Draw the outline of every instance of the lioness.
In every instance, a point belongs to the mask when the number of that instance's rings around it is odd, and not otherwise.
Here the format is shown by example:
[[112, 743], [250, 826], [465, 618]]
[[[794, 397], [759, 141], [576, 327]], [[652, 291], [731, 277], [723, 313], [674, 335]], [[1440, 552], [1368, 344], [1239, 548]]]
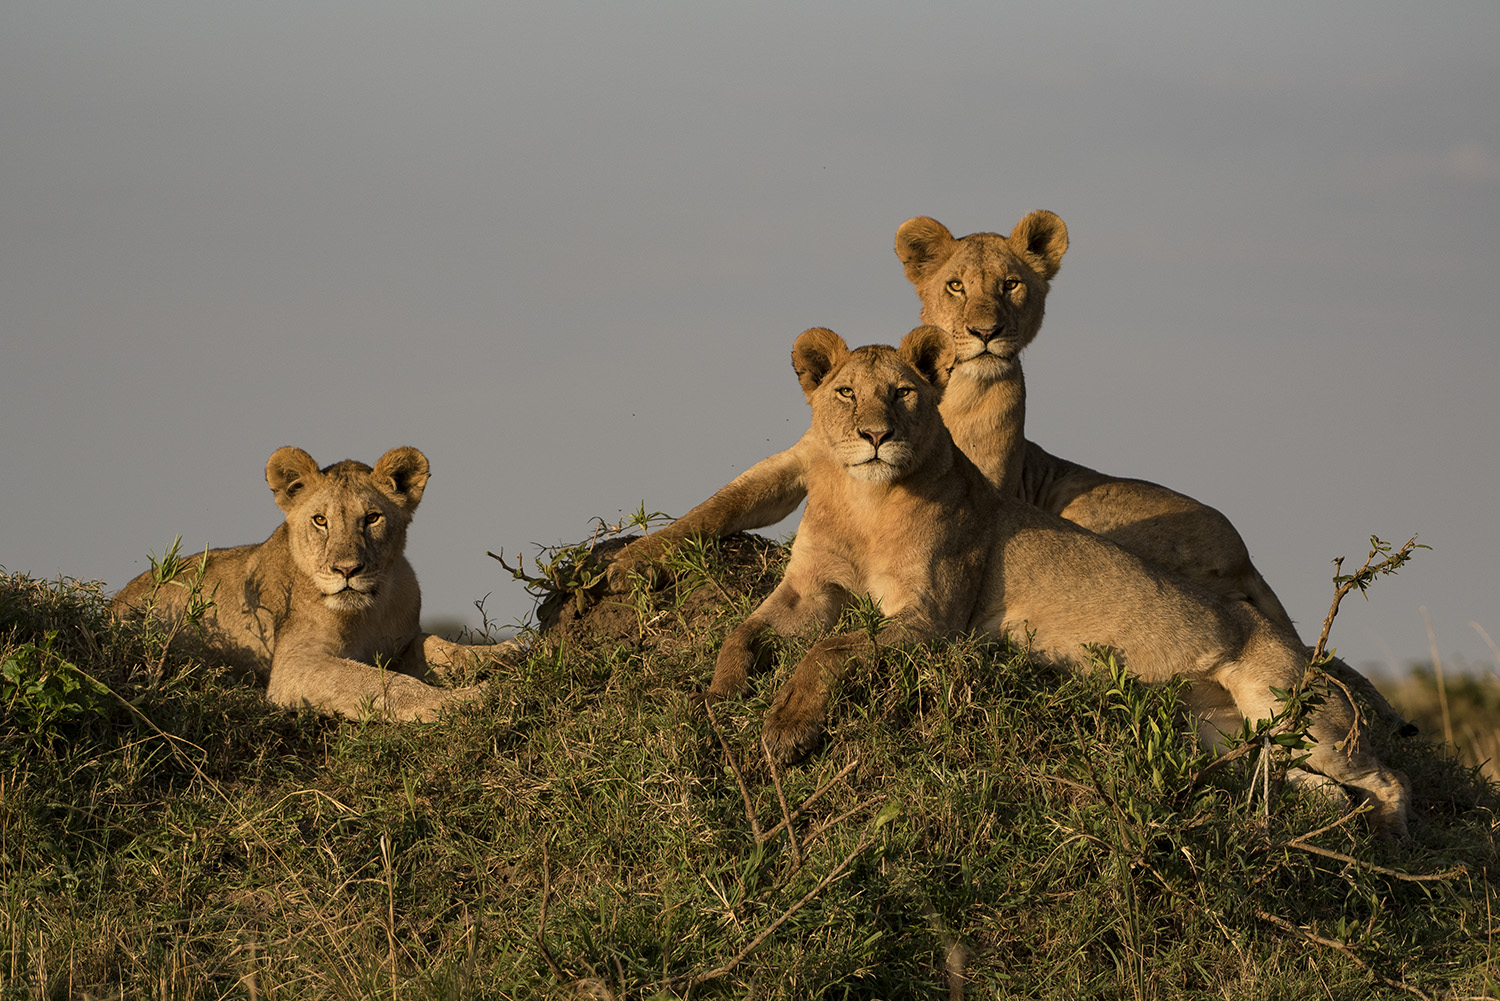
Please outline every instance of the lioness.
[[1107, 475], [1050, 454], [1025, 438], [1025, 385], [1019, 354], [1035, 337], [1041, 324], [1046, 293], [1068, 247], [1067, 228], [1056, 214], [1038, 209], [1021, 220], [1008, 236], [980, 232], [956, 240], [943, 224], [925, 216], [910, 219], [898, 229], [894, 247], [921, 302], [921, 322], [947, 330], [955, 340], [956, 364], [940, 410], [956, 442], [1000, 491], [1057, 514], [1119, 544], [1149, 562], [1228, 597], [1249, 601], [1270, 619], [1292, 629], [1292, 620], [1252, 563], [1246, 546], [1232, 524], [1218, 510], [1156, 483]]
[[[939, 409], [957, 445], [1001, 492], [1059, 515], [1114, 542], [1152, 564], [1228, 598], [1248, 601], [1274, 622], [1295, 632], [1290, 615], [1253, 565], [1240, 534], [1220, 511], [1150, 481], [1112, 477], [1052, 455], [1025, 439], [1025, 385], [1019, 354], [1041, 330], [1046, 296], [1069, 244], [1066, 226], [1055, 213], [1037, 209], [1020, 220], [1008, 236], [980, 232], [957, 240], [938, 221], [925, 217], [911, 218], [898, 229], [894, 247], [922, 303], [921, 322], [948, 330], [955, 340], [955, 364]], [[675, 522], [629, 546], [610, 568], [610, 586], [623, 590], [632, 574], [649, 575], [664, 551], [680, 539], [696, 535], [719, 536], [772, 524], [789, 515], [806, 495], [806, 472], [812, 450], [806, 436], [789, 449], [759, 462]], [[1325, 669], [1363, 698], [1392, 729], [1405, 723], [1364, 676], [1337, 659]], [[1200, 685], [1205, 705], [1211, 692]]]
[[[955, 442], [999, 490], [1087, 527], [1159, 566], [1226, 596], [1248, 600], [1272, 619], [1291, 628], [1289, 615], [1253, 566], [1240, 535], [1220, 512], [1172, 490], [1144, 481], [1110, 477], [1051, 455], [1025, 439], [1025, 387], [1019, 354], [1039, 334], [1047, 294], [1069, 244], [1066, 226], [1056, 214], [1041, 209], [1025, 216], [1008, 236], [980, 232], [958, 240], [937, 221], [923, 216], [909, 220], [897, 230], [896, 251], [922, 302], [921, 321], [949, 331], [955, 340], [955, 367], [940, 408]], [[623, 587], [631, 572], [645, 572], [672, 542], [694, 535], [719, 536], [772, 524], [789, 515], [804, 498], [810, 447], [805, 437], [788, 449], [759, 462], [684, 516], [628, 548], [611, 568], [612, 584]]]
[[[721, 698], [741, 693], [766, 631], [789, 632], [832, 626], [851, 597], [869, 594], [889, 620], [873, 640], [865, 633], [833, 635], [816, 643], [775, 697], [764, 726], [767, 745], [784, 761], [804, 754], [821, 735], [830, 682], [844, 673], [850, 660], [876, 646], [972, 632], [1029, 637], [1032, 650], [1054, 660], [1076, 663], [1086, 643], [1112, 648], [1132, 674], [1148, 682], [1178, 677], [1223, 688], [1247, 720], [1269, 719], [1278, 708], [1271, 686], [1291, 689], [1302, 677], [1305, 659], [1295, 635], [1241, 601], [1232, 601], [1160, 572], [1127, 551], [1057, 516], [1000, 493], [955, 444], [939, 412], [939, 392], [955, 359], [954, 339], [945, 331], [927, 325], [908, 334], [898, 350], [874, 345], [851, 352], [837, 334], [817, 327], [796, 340], [792, 363], [812, 410], [812, 425], [803, 440], [808, 502], [781, 585], [724, 641], [707, 697]], [[1373, 802], [1372, 826], [1385, 835], [1405, 837], [1410, 793], [1406, 776], [1382, 766], [1360, 739], [1348, 747], [1352, 709], [1335, 690], [1312, 718], [1312, 768], [1366, 795]]]
[[[305, 706], [353, 718], [367, 712], [402, 720], [432, 720], [444, 704], [478, 698], [482, 688], [438, 689], [418, 679], [432, 672], [441, 674], [472, 658], [489, 659], [520, 652], [515, 642], [468, 647], [419, 631], [420, 592], [415, 573], [404, 555], [407, 528], [429, 479], [429, 464], [422, 452], [409, 446], [390, 449], [372, 467], [349, 459], [321, 469], [305, 450], [285, 446], [271, 455], [266, 467], [266, 481], [287, 518], [264, 543], [207, 551], [199, 592], [214, 603], [205, 617], [205, 640], [230, 663], [253, 671], [268, 684], [267, 697], [282, 706]], [[115, 615], [146, 614], [169, 620], [185, 613], [200, 561], [193, 560], [173, 581], [158, 586], [149, 571], [134, 579], [112, 599]]]

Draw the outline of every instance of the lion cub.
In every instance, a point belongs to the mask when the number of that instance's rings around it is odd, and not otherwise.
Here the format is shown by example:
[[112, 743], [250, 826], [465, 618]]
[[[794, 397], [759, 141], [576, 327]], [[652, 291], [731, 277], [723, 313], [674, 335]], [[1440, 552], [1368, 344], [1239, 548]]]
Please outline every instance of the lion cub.
[[[249, 670], [268, 683], [267, 697], [281, 706], [303, 706], [354, 718], [368, 713], [403, 720], [432, 720], [444, 704], [479, 698], [482, 688], [438, 689], [418, 679], [432, 672], [442, 673], [470, 659], [488, 660], [520, 651], [513, 641], [487, 646], [465, 646], [419, 631], [420, 593], [415, 573], [404, 555], [407, 527], [429, 481], [429, 460], [416, 448], [398, 447], [386, 452], [373, 467], [349, 459], [321, 469], [304, 450], [283, 446], [269, 458], [265, 478], [287, 520], [263, 543], [208, 551], [199, 593], [212, 600], [204, 639], [228, 664]], [[130, 582], [111, 602], [115, 615], [150, 615], [167, 620], [184, 614], [199, 564], [195, 559], [173, 581], [158, 587], [148, 571]]]
[[[1031, 649], [1054, 660], [1077, 663], [1086, 643], [1113, 648], [1133, 675], [1149, 683], [1178, 676], [1223, 687], [1245, 719], [1268, 719], [1278, 708], [1270, 686], [1293, 688], [1303, 673], [1305, 658], [1296, 637], [1250, 607], [1162, 574], [1119, 546], [1035, 507], [1001, 494], [955, 444], [939, 412], [940, 390], [954, 361], [954, 339], [938, 327], [921, 327], [908, 334], [898, 350], [874, 345], [851, 352], [835, 333], [816, 327], [797, 338], [792, 362], [813, 412], [805, 450], [808, 501], [782, 584], [725, 640], [707, 696], [714, 699], [741, 694], [765, 630], [791, 632], [833, 625], [852, 596], [869, 594], [889, 620], [873, 642], [865, 633], [832, 635], [815, 644], [774, 698], [765, 726], [766, 743], [782, 760], [796, 759], [820, 738], [831, 680], [842, 676], [851, 660], [879, 646], [974, 632], [1031, 637]], [[1405, 837], [1410, 793], [1406, 776], [1384, 767], [1362, 743], [1341, 749], [1353, 719], [1349, 705], [1334, 691], [1312, 719], [1312, 768], [1365, 794], [1374, 803], [1373, 826], [1384, 835]]]

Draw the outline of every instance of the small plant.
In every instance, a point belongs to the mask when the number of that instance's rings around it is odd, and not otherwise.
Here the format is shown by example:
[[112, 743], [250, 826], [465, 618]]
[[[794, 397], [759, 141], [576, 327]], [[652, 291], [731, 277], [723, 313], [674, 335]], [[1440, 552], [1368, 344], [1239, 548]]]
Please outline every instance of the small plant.
[[7, 723], [26, 736], [28, 745], [46, 747], [71, 722], [79, 718], [98, 714], [101, 710], [98, 696], [107, 690], [56, 650], [57, 630], [51, 630], [44, 634], [40, 642], [28, 641], [15, 646], [0, 664], [0, 700], [5, 703]]

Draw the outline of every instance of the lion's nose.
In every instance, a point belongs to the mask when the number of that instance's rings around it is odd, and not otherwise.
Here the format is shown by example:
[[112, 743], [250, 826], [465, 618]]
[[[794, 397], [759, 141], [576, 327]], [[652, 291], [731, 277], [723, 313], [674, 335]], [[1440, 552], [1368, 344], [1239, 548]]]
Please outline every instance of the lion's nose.
[[987, 345], [990, 341], [998, 335], [1000, 329], [996, 326], [986, 327], [971, 327], [967, 328], [968, 332], [982, 343]]
[[877, 448], [881, 442], [890, 438], [891, 434], [890, 429], [860, 429], [858, 433], [862, 437], [868, 441]]
[[364, 568], [362, 563], [350, 561], [344, 562], [337, 562], [332, 565], [331, 569], [345, 578], [346, 580], [356, 575]]

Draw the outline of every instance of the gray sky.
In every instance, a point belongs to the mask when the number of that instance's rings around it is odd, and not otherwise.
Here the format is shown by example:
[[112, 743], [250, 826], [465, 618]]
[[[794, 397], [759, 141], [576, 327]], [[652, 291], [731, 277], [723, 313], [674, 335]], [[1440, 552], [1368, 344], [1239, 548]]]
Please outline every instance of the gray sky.
[[796, 440], [808, 416], [787, 360], [794, 336], [809, 325], [831, 326], [853, 344], [896, 341], [917, 322], [917, 303], [891, 247], [897, 225], [931, 214], [959, 233], [1008, 229], [1034, 207], [1059, 212], [1073, 239], [1027, 363], [1030, 438], [1071, 460], [1164, 483], [1223, 509], [1310, 641], [1328, 606], [1332, 557], [1362, 560], [1370, 534], [1434, 547], [1341, 612], [1332, 642], [1355, 663], [1390, 670], [1427, 655], [1426, 606], [1444, 659], [1488, 672], [1497, 658], [1471, 621], [1499, 638], [1495, 381], [1500, 372], [1500, 4], [1212, 4], [706, 4], [84, 3], [14, 0], [0, 9], [0, 501], [5, 515], [0, 565], [123, 585], [173, 538], [222, 546], [262, 540], [280, 520], [262, 475], [271, 451], [295, 443], [324, 464], [416, 444], [435, 470], [409, 542], [429, 614], [476, 618], [476, 597], [502, 622], [526, 615], [531, 600], [484, 552], [574, 539], [639, 504], [679, 515], [759, 458]]

